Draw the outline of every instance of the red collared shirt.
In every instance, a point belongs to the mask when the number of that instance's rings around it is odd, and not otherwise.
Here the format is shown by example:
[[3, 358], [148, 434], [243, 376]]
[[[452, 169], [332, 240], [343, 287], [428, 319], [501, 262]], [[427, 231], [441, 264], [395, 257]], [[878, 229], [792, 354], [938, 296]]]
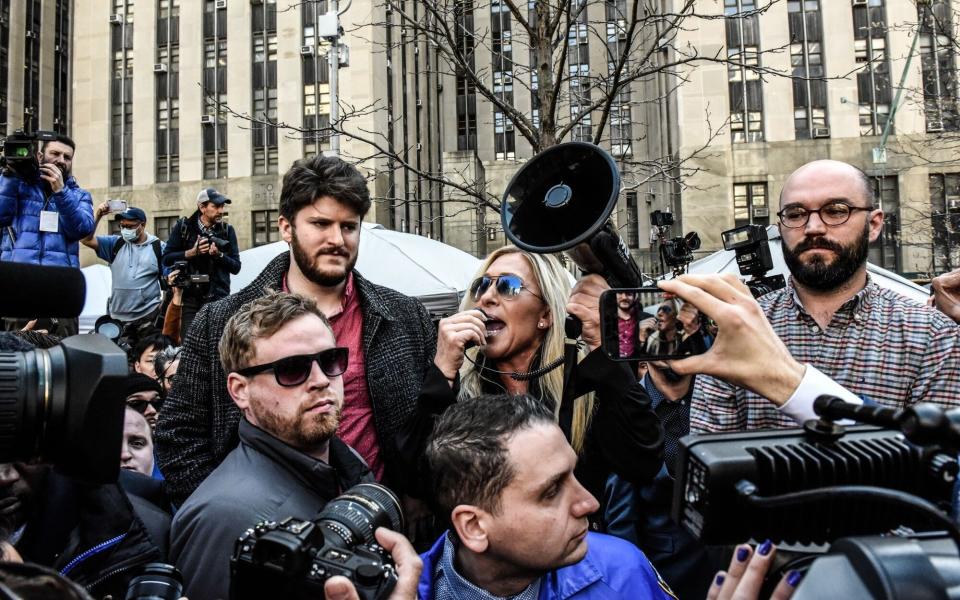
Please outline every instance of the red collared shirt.
[[[328, 317], [338, 346], [349, 348], [349, 362], [347, 370], [343, 375], [344, 403], [341, 420], [337, 435], [340, 439], [360, 453], [378, 480], [383, 480], [384, 470], [365, 373], [365, 357], [362, 342], [362, 312], [352, 273], [348, 276], [341, 304], [341, 313]], [[288, 291], [285, 275], [283, 289]]]

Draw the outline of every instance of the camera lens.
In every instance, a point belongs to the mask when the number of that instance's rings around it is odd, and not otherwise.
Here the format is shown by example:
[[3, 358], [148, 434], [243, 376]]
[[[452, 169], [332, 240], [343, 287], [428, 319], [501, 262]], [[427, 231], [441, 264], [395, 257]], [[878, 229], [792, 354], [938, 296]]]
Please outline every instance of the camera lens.
[[174, 566], [163, 563], [150, 563], [144, 567], [143, 573], [130, 582], [125, 599], [130, 600], [179, 600], [183, 595], [182, 575]]
[[59, 410], [65, 406], [63, 383], [65, 379], [65, 367], [61, 353], [42, 350], [23, 352], [0, 352], [0, 448], [0, 462], [9, 462], [17, 460], [26, 460], [46, 453], [47, 433], [57, 426], [49, 424], [64, 416]]
[[324, 529], [324, 534], [329, 543], [340, 548], [349, 549], [362, 544], [377, 543], [373, 533], [380, 526], [396, 531], [402, 531], [404, 526], [402, 512], [399, 501], [393, 493], [385, 487], [374, 483], [362, 483], [351, 488], [327, 504], [316, 519], [317, 524]]

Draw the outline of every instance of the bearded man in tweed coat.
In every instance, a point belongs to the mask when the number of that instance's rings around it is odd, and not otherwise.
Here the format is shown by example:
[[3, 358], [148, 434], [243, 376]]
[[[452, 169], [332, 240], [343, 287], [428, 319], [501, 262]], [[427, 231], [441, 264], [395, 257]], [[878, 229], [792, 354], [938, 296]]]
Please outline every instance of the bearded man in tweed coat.
[[425, 308], [417, 300], [365, 280], [355, 269], [362, 221], [371, 204], [365, 180], [356, 168], [338, 158], [319, 156], [296, 161], [284, 177], [280, 201], [279, 229], [290, 250], [274, 259], [252, 283], [236, 294], [202, 307], [185, 338], [177, 378], [155, 431], [158, 460], [173, 502], [180, 505], [238, 443], [238, 425], [242, 416], [226, 390], [226, 375], [218, 357], [217, 346], [227, 320], [241, 305], [272, 290], [296, 293], [313, 299], [330, 320], [339, 346], [349, 347], [350, 365], [344, 376], [344, 406], [338, 437], [361, 454], [379, 480], [398, 488], [390, 452], [396, 432], [414, 408], [425, 370], [435, 356], [435, 330]]

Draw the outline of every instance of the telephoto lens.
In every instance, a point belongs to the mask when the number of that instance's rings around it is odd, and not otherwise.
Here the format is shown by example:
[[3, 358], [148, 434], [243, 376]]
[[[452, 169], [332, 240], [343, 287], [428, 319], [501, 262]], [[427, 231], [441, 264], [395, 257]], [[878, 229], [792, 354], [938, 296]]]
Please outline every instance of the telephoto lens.
[[404, 531], [404, 522], [401, 506], [395, 495], [386, 487], [371, 483], [361, 483], [350, 488], [343, 494], [327, 503], [316, 519], [317, 525], [325, 530], [324, 537], [330, 544], [345, 549], [351, 549], [362, 544], [377, 544], [374, 534], [377, 528], [382, 526], [395, 531]]
[[174, 566], [163, 563], [149, 563], [144, 568], [142, 574], [136, 577], [130, 582], [125, 599], [130, 600], [179, 600], [183, 595], [183, 586], [182, 575]]

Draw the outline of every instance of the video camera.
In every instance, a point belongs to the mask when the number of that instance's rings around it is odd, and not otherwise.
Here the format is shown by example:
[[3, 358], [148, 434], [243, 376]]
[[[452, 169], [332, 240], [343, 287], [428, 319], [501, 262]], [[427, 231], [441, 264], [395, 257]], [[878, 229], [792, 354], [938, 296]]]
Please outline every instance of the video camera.
[[755, 299], [767, 293], [784, 288], [786, 284], [783, 275], [764, 276], [774, 267], [769, 245], [766, 228], [760, 225], [751, 224], [721, 232], [725, 250], [735, 252], [737, 265], [742, 276], [750, 278], [746, 283]]
[[651, 225], [656, 228], [660, 259], [663, 266], [671, 268], [675, 276], [684, 272], [687, 266], [693, 259], [693, 253], [701, 247], [701, 241], [697, 232], [690, 232], [683, 236], [678, 236], [668, 239], [669, 228], [675, 223], [672, 213], [655, 209], [650, 215]]
[[171, 269], [178, 272], [170, 285], [177, 288], [186, 288], [209, 283], [210, 279], [209, 274], [201, 273], [197, 272], [189, 260], [175, 261]]
[[[830, 581], [817, 583], [808, 575], [795, 597], [948, 597], [944, 595], [837, 594], [835, 590], [855, 588], [861, 584], [873, 591], [902, 589], [898, 580], [915, 580], [917, 572], [938, 575], [925, 583], [960, 580], [960, 530], [947, 513], [958, 471], [957, 451], [960, 446], [960, 410], [945, 412], [931, 404], [918, 404], [902, 410], [847, 403], [836, 397], [820, 396], [813, 407], [822, 418], [806, 422], [802, 430], [770, 430], [684, 437], [680, 444], [680, 464], [674, 496], [673, 519], [706, 544], [733, 544], [749, 538], [801, 544], [834, 544], [830, 568], [819, 567], [834, 574]], [[926, 556], [916, 539], [942, 538], [944, 530], [954, 544], [947, 562]], [[867, 538], [837, 539], [905, 530], [910, 533], [896, 541]], [[838, 586], [824, 596], [799, 593], [809, 583], [811, 589]], [[847, 428], [834, 422], [842, 418], [869, 424]], [[915, 567], [914, 574], [904, 572], [897, 564]], [[825, 559], [814, 560], [810, 573]], [[916, 535], [913, 531], [937, 532]]]
[[374, 532], [380, 526], [401, 532], [404, 527], [402, 510], [396, 496], [384, 486], [372, 483], [360, 483], [329, 502], [313, 521], [288, 517], [279, 522], [261, 522], [247, 532], [237, 541], [231, 563], [231, 599], [236, 600], [271, 598], [286, 598], [294, 600], [311, 600], [324, 597], [323, 587], [328, 578], [339, 575], [347, 577], [354, 585], [363, 600], [381, 600], [389, 595], [397, 581], [397, 574], [390, 555], [376, 542]]
[[55, 141], [57, 134], [51, 131], [37, 131], [31, 134], [26, 133], [21, 128], [5, 138], [3, 145], [3, 152], [0, 158], [0, 167], [7, 169], [20, 178], [31, 183], [40, 179], [37, 142]]

